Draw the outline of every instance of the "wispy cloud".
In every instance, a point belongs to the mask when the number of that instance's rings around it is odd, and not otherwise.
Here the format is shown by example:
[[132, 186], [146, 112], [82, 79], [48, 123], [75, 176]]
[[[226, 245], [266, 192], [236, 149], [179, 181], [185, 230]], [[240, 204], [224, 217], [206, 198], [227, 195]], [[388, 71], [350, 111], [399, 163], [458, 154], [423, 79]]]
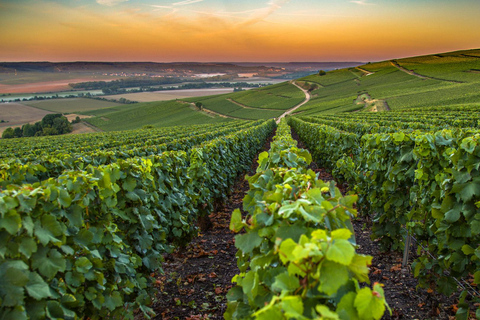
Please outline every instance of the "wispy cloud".
[[129, 0], [96, 0], [97, 3], [101, 5], [112, 6], [116, 5], [123, 2], [127, 2]]
[[205, 1], [203, 0], [184, 0], [186, 1], [175, 2], [177, 3], [172, 3], [172, 6], [180, 6], [187, 5], [200, 2]]
[[[224, 30], [232, 30], [254, 25], [260, 22], [267, 22], [266, 19], [280, 9], [291, 0], [269, 0], [263, 7], [238, 11], [206, 11], [190, 10], [182, 7], [184, 6], [204, 1], [205, 0], [184, 0], [165, 5], [149, 5], [156, 9], [152, 11], [167, 10], [172, 10], [169, 15], [178, 20], [178, 13], [180, 12], [198, 14], [197, 19], [191, 20], [189, 24], [185, 23], [182, 23], [182, 29], [189, 25], [193, 24], [197, 25], [196, 21], [209, 21], [206, 25], [211, 25], [215, 21], [217, 25], [221, 25]], [[195, 28], [203, 30], [204, 27], [199, 28], [198, 26]], [[163, 16], [163, 21], [167, 16]]]
[[360, 5], [372, 5], [375, 3], [371, 3], [365, 2], [368, 0], [352, 0], [349, 2], [354, 3]]
[[262, 21], [267, 18], [274, 13], [279, 9], [285, 4], [291, 1], [289, 0], [271, 0], [267, 3], [266, 7], [254, 10], [253, 13], [249, 19], [241, 24], [242, 26], [246, 26], [255, 24]]
[[163, 9], [174, 9], [173, 13], [174, 12], [176, 12], [177, 7], [182, 6], [184, 6], [200, 2], [205, 1], [203, 0], [185, 0], [183, 1], [175, 2], [170, 5], [149, 5], [157, 9], [153, 11], [157, 11]]
[[170, 6], [154, 5], [149, 5], [152, 7], [160, 9], [171, 9], [174, 7]]

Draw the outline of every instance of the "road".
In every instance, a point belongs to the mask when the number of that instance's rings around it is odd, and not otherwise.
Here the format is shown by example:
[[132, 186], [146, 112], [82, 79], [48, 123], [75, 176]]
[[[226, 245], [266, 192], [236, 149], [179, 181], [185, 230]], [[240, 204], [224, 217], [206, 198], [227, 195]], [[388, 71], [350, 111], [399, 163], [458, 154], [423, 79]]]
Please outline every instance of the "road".
[[304, 101], [290, 109], [285, 112], [278, 118], [276, 122], [277, 124], [280, 123], [281, 119], [290, 114], [305, 104], [310, 101], [311, 97], [310, 93], [306, 90], [297, 85], [294, 81], [292, 81], [290, 82], [305, 93], [306, 98]]

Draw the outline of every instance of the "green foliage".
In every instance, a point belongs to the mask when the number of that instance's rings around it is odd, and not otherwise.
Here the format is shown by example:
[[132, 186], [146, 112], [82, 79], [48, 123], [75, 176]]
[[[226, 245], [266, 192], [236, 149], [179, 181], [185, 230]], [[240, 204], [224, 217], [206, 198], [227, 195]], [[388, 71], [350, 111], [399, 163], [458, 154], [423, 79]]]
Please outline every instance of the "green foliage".
[[[480, 221], [479, 217], [480, 197], [480, 175], [479, 166], [480, 160], [479, 131], [467, 128], [463, 129], [453, 127], [437, 131], [404, 131], [401, 126], [377, 126], [375, 130], [367, 129], [369, 124], [356, 126], [352, 124], [352, 131], [359, 133], [354, 135], [329, 126], [305, 122], [299, 119], [291, 119], [291, 123], [302, 139], [312, 150], [314, 155], [330, 159], [326, 163], [330, 165], [337, 177], [348, 180], [353, 189], [359, 196], [359, 208], [366, 214], [372, 214], [374, 236], [379, 239], [385, 249], [391, 248], [398, 249], [403, 248], [403, 236], [406, 230], [416, 238], [435, 258], [419, 253], [412, 266], [416, 277], [419, 277], [420, 284], [426, 286], [436, 283], [438, 291], [450, 295], [457, 287], [453, 278], [444, 276], [447, 270], [451, 276], [459, 278], [475, 275], [475, 283], [480, 282], [480, 254], [477, 254], [480, 237]], [[436, 119], [433, 114], [424, 116], [424, 127], [441, 120], [447, 128], [449, 123], [453, 126], [469, 123], [476, 125], [476, 119], [471, 117], [467, 119], [442, 114]], [[348, 137], [352, 137], [353, 148], [344, 142]], [[336, 145], [330, 144], [328, 140], [336, 138], [340, 142]], [[356, 122], [363, 122], [361, 114]], [[384, 131], [388, 132], [366, 133], [367, 132]], [[391, 114], [393, 121], [396, 114]]]
[[[87, 165], [81, 170], [67, 170], [56, 176], [32, 184], [26, 183], [19, 185], [5, 184], [0, 195], [0, 315], [5, 318], [26, 319], [56, 318], [69, 319], [84, 317], [98, 319], [107, 317], [133, 319], [133, 310], [140, 308], [147, 316], [151, 313], [150, 305], [153, 292], [151, 272], [161, 271], [162, 254], [170, 251], [173, 245], [184, 245], [196, 232], [195, 221], [199, 214], [204, 214], [206, 208], [227, 192], [237, 174], [247, 166], [275, 126], [272, 120], [239, 130], [200, 145], [193, 151], [165, 151], [158, 155], [120, 159], [96, 166]], [[39, 165], [29, 169], [44, 172], [46, 168]]]
[[[298, 80], [313, 83], [318, 83], [321, 87], [312, 91], [312, 100], [297, 111], [307, 115], [341, 113], [354, 111], [358, 108], [356, 100], [359, 95], [367, 93], [376, 101], [383, 104], [384, 100], [392, 110], [432, 106], [453, 106], [461, 104], [480, 103], [479, 88], [480, 84], [478, 50], [469, 50], [457, 52], [374, 63], [361, 66], [356, 69], [342, 69], [308, 76]], [[404, 70], [412, 70], [421, 76], [412, 75]], [[399, 69], [393, 64], [396, 63], [405, 69]], [[372, 73], [361, 72], [360, 68]]]
[[211, 123], [225, 122], [230, 120], [219, 117], [215, 117], [193, 110], [189, 104], [175, 101], [161, 101], [157, 102], [151, 102], [131, 104], [85, 112], [85, 114], [94, 115], [95, 117], [83, 120], [105, 131], [126, 130], [140, 129], [145, 125], [152, 125], [156, 127], [164, 127], [182, 125], [195, 125]]
[[9, 127], [5, 129], [2, 134], [2, 138], [4, 139], [8, 139], [13, 138], [15, 137], [13, 128]]
[[[120, 159], [128, 159], [134, 157], [140, 157], [153, 156], [166, 151], [184, 150], [189, 152], [192, 147], [199, 145], [203, 142], [231, 134], [236, 131], [258, 126], [261, 122], [235, 122], [230, 125], [224, 126], [218, 126], [192, 127], [188, 130], [183, 127], [171, 129], [167, 132], [149, 129], [134, 132], [111, 134], [100, 134], [71, 137], [71, 146], [64, 140], [63, 148], [58, 149], [62, 142], [46, 140], [44, 144], [39, 141], [44, 139], [29, 139], [24, 144], [26, 154], [20, 155], [14, 144], [5, 143], [4, 145], [11, 147], [17, 154], [17, 159], [8, 159], [0, 163], [5, 170], [0, 177], [0, 186], [5, 186], [9, 183], [37, 182], [52, 177], [56, 177], [66, 170], [83, 170], [90, 165], [96, 166], [114, 163]], [[32, 148], [29, 155], [28, 147]], [[73, 148], [69, 152], [68, 147]], [[38, 147], [38, 153], [34, 151]], [[80, 145], [85, 145], [84, 149]]]
[[257, 108], [268, 109], [287, 110], [291, 108], [305, 100], [305, 94], [295, 86], [288, 82], [278, 84], [256, 89], [250, 90], [235, 94], [230, 95], [230, 98], [235, 101], [250, 107]]
[[353, 206], [356, 196], [343, 197], [332, 181], [328, 183], [318, 180], [314, 172], [306, 169], [312, 158], [306, 150], [298, 149], [289, 132], [289, 127], [282, 120], [269, 152], [259, 155], [259, 166], [255, 175], [248, 178], [250, 189], [242, 202], [247, 215], [243, 220], [239, 211], [233, 213], [230, 228], [236, 232], [245, 229], [245, 233], [235, 236], [238, 264], [241, 273], [232, 279], [236, 284], [227, 295], [228, 303], [225, 319], [314, 319], [323, 317], [330, 319], [380, 319], [385, 311], [386, 304], [381, 286], [375, 283], [373, 291], [367, 287], [360, 289], [359, 282], [368, 281], [368, 267], [372, 258], [355, 253], [355, 240], [350, 219], [356, 212]]
[[11, 128], [7, 128], [2, 135], [2, 138], [14, 138], [38, 136], [48, 136], [55, 135], [64, 134], [68, 133], [72, 131], [72, 127], [67, 118], [60, 114], [48, 114], [39, 122], [35, 123], [35, 125], [26, 124], [21, 127], [17, 127], [11, 130]]
[[[235, 100], [228, 100], [234, 98], [234, 94], [227, 94], [225, 95], [221, 95], [184, 99], [187, 101], [193, 101], [197, 102], [202, 103], [203, 108], [222, 114], [233, 117], [241, 119], [266, 119], [270, 118], [277, 117], [284, 112], [281, 110], [267, 110], [255, 108], [251, 108], [249, 109], [245, 108], [240, 105], [233, 102]], [[244, 92], [250, 92], [250, 90]]]

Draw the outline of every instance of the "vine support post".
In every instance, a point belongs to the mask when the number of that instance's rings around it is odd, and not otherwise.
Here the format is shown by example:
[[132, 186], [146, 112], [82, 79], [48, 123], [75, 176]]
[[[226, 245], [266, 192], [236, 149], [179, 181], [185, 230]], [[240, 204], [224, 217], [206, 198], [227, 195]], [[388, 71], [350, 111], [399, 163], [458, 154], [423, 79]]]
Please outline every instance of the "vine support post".
[[405, 236], [405, 238], [404, 245], [405, 243], [404, 250], [402, 265], [402, 268], [404, 268], [407, 266], [411, 243], [411, 236], [408, 230]]

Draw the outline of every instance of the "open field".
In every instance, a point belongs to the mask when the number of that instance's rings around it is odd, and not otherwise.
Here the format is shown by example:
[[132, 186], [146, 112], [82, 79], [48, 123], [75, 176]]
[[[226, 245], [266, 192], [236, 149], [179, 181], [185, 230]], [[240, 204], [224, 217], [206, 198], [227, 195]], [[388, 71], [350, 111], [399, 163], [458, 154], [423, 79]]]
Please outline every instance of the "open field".
[[65, 79], [62, 73], [58, 80], [44, 81], [52, 76], [48, 75], [36, 74], [30, 77], [25, 77], [17, 79], [12, 77], [11, 79], [5, 76], [1, 76], [2, 80], [0, 82], [0, 94], [11, 93], [33, 93], [54, 92], [58, 92], [72, 89], [69, 85], [69, 83], [77, 83], [89, 81], [110, 80], [115, 80], [111, 77], [108, 78], [104, 77], [87, 77], [83, 76], [80, 78], [77, 74], [76, 77]]
[[27, 123], [34, 123], [41, 120], [47, 114], [52, 113], [52, 112], [35, 108], [18, 103], [2, 103], [0, 106], [0, 121], [3, 120], [7, 122], [0, 123], [0, 136], [7, 127], [14, 127], [21, 126]]
[[54, 99], [35, 101], [30, 101], [22, 102], [22, 104], [41, 109], [58, 113], [77, 113], [106, 108], [110, 108], [119, 105], [119, 103], [98, 100], [85, 98], [71, 98], [69, 99]]
[[174, 90], [169, 90], [154, 92], [130, 93], [124, 94], [105, 96], [104, 97], [108, 99], [117, 99], [124, 98], [133, 101], [143, 102], [160, 101], [164, 101], [184, 98], [193, 97], [197, 97], [229, 93], [233, 92], [233, 88], [218, 88], [214, 89], [196, 89]]
[[[51, 110], [47, 110], [31, 106], [21, 103], [0, 103], [0, 120], [7, 121], [0, 124], [0, 136], [7, 127], [20, 127], [28, 123], [32, 124], [36, 122], [41, 121], [44, 116], [51, 113], [62, 113], [61, 111]], [[80, 124], [74, 125], [74, 133], [80, 133], [95, 132], [92, 129]], [[71, 113], [65, 116], [70, 122], [78, 116], [82, 119], [92, 117], [88, 115]]]
[[87, 124], [83, 122], [79, 122], [81, 123], [76, 123], [72, 125], [73, 129], [71, 133], [69, 134], [78, 134], [89, 133], [98, 132], [98, 130], [95, 130], [92, 126]]

